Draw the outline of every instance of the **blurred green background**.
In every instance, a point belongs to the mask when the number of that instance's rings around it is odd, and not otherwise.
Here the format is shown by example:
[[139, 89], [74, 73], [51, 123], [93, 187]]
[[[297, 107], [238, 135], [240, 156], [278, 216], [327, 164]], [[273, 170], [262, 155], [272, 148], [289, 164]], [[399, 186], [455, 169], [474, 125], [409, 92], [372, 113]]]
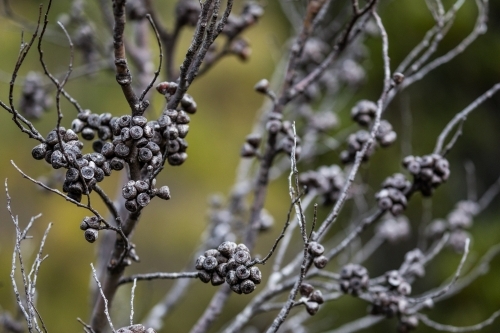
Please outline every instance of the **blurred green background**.
[[[163, 271], [174, 272], [183, 270], [195, 251], [207, 222], [207, 198], [214, 193], [227, 194], [233, 183], [241, 145], [252, 127], [256, 112], [263, 102], [262, 96], [253, 92], [253, 85], [262, 78], [270, 78], [285, 49], [284, 45], [292, 31], [277, 2], [268, 0], [262, 20], [244, 34], [252, 46], [253, 52], [248, 62], [242, 63], [235, 58], [228, 58], [194, 83], [190, 91], [200, 109], [191, 119], [187, 162], [181, 167], [168, 167], [157, 181], [171, 187], [171, 201], [154, 200], [144, 213], [133, 239], [142, 262], [129, 268], [128, 273]], [[45, 162], [32, 160], [30, 152], [35, 143], [15, 127], [6, 111], [0, 111], [1, 146], [0, 177], [8, 180], [13, 210], [24, 227], [31, 216], [42, 213], [31, 232], [35, 240], [23, 242], [25, 259], [32, 259], [47, 223], [54, 222], [44, 253], [50, 254], [40, 270], [38, 289], [38, 308], [50, 332], [73, 332], [81, 329], [75, 318], [88, 319], [90, 306], [88, 294], [91, 262], [95, 260], [96, 244], [87, 243], [78, 227], [86, 211], [72, 206], [59, 197], [42, 190], [20, 176], [9, 163], [11, 159], [30, 176], [52, 178], [51, 170]], [[386, 114], [400, 137], [411, 136], [414, 155], [431, 153], [438, 134], [452, 116], [497, 82], [500, 76], [500, 2], [492, 1], [488, 31], [461, 55], [414, 85], [392, 103]], [[454, 202], [467, 198], [464, 162], [471, 160], [476, 166], [478, 194], [482, 194], [500, 175], [500, 94], [478, 107], [465, 123], [463, 135], [449, 155], [452, 174], [450, 181], [436, 191], [432, 204], [432, 217], [444, 217], [453, 208]], [[437, 305], [429, 316], [439, 322], [458, 325], [471, 325], [483, 320], [500, 307], [500, 290], [497, 277], [500, 272], [500, 259], [493, 259], [489, 274], [478, 279], [459, 295]], [[390, 53], [393, 69], [422, 37], [433, 21], [422, 0], [381, 1], [380, 12], [389, 35]], [[103, 71], [93, 76], [71, 80], [66, 88], [84, 107], [98, 113], [124, 114], [127, 107], [112, 73]], [[5, 206], [5, 192], [0, 192], [0, 307], [15, 313], [15, 302], [9, 277], [13, 246], [14, 228]], [[168, 318], [162, 332], [186, 332], [203, 312], [216, 288], [194, 282], [189, 294]], [[367, 82], [343, 109], [337, 111], [344, 127], [352, 125], [349, 119], [350, 107], [360, 98], [377, 99], [382, 85], [380, 38], [372, 37], [367, 40], [368, 56], [363, 64], [367, 71]], [[22, 27], [2, 15], [0, 19], [0, 100], [8, 102], [8, 82], [17, 57]], [[471, 231], [473, 238], [470, 262], [476, 260], [494, 244], [500, 243], [499, 207], [500, 199], [496, 199], [477, 219]], [[310, 321], [315, 330], [327, 329], [366, 314], [367, 304], [349, 296], [327, 305]], [[401, 147], [396, 145], [389, 149], [379, 151], [368, 165], [362, 167], [360, 174], [369, 184], [368, 194], [373, 193], [384, 178], [400, 169]], [[272, 184], [266, 207], [276, 220], [276, 227], [259, 239], [255, 253], [265, 254], [286, 216], [289, 200], [286, 180], [282, 179]], [[455, 271], [460, 256], [446, 249], [427, 269], [426, 277], [414, 285], [414, 294], [439, 285]], [[373, 276], [398, 267], [406, 251], [417, 246], [414, 240], [395, 246], [384, 245], [366, 265]], [[140, 282], [136, 292], [136, 321], [140, 321], [171, 286], [171, 281]], [[467, 0], [452, 29], [438, 49], [440, 55], [455, 45], [472, 29], [477, 11], [472, 0]], [[48, 38], [44, 45], [46, 60], [52, 73], [64, 73], [70, 53], [64, 39]], [[130, 287], [122, 287], [114, 303], [113, 316], [116, 328], [128, 323]], [[222, 317], [214, 326], [214, 332], [242, 309], [252, 296], [231, 297]], [[36, 19], [39, 2], [24, 0], [12, 5], [15, 11], [30, 22]], [[417, 196], [411, 200], [408, 212], [415, 235], [423, 218], [421, 197]], [[54, 127], [56, 114], [52, 108], [35, 126], [44, 134]], [[29, 70], [41, 70], [34, 49], [19, 72], [19, 83]], [[69, 1], [54, 1], [50, 26], [56, 32], [55, 20], [71, 6]], [[389, 332], [394, 330], [396, 320], [386, 320], [372, 328], [361, 332]], [[252, 323], [261, 332], [275, 314], [258, 315]], [[117, 192], [118, 176], [114, 175], [102, 183], [105, 190], [112, 195]], [[149, 111], [158, 116], [163, 106], [163, 97], [156, 93]], [[171, 22], [174, 0], [158, 6], [167, 21]], [[402, 108], [410, 107], [413, 126], [410, 131], [402, 123]], [[63, 125], [69, 126], [75, 110], [65, 101]], [[90, 1], [86, 12], [100, 26], [100, 13]], [[189, 42], [192, 30], [183, 32], [178, 61]], [[339, 163], [337, 151], [322, 157], [323, 164]], [[349, 217], [350, 203], [338, 224], [343, 226]], [[500, 321], [482, 331], [499, 332]], [[420, 324], [418, 332], [433, 331]], [[97, 208], [104, 212], [104, 207], [94, 198]], [[19, 98], [20, 86], [16, 86], [15, 101]], [[96, 37], [105, 41], [108, 35], [103, 33]], [[33, 32], [29, 29], [25, 31], [25, 40]], [[77, 55], [76, 66], [81, 62]]]

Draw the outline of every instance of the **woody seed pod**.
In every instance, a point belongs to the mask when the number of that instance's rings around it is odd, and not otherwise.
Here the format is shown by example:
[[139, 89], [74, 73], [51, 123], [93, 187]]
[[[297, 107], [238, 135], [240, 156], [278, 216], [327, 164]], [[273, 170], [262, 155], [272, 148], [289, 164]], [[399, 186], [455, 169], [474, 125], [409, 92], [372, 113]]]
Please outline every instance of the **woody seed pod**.
[[217, 286], [223, 284], [225, 282], [225, 278], [221, 276], [216, 272], [213, 272], [211, 278], [211, 283], [213, 286]]
[[207, 271], [211, 271], [217, 267], [218, 263], [216, 258], [213, 256], [207, 256], [204, 261], [203, 264], [203, 268]]
[[198, 273], [198, 277], [202, 282], [207, 283], [211, 281], [211, 274], [203, 270], [200, 270]]
[[131, 138], [135, 140], [137, 140], [143, 137], [144, 132], [142, 128], [143, 127], [138, 126], [134, 126], [130, 128], [129, 133]]
[[40, 160], [44, 159], [47, 152], [47, 145], [44, 143], [41, 144], [36, 146], [32, 149], [32, 155], [36, 160]]
[[168, 186], [162, 186], [157, 190], [156, 195], [160, 198], [165, 200], [169, 200], [171, 198], [170, 191]]
[[249, 269], [245, 266], [243, 265], [241, 265], [237, 267], [235, 271], [236, 272], [236, 276], [241, 280], [248, 279], [246, 278], [250, 277], [250, 273]]
[[240, 287], [241, 291], [245, 294], [248, 294], [254, 291], [256, 286], [255, 285], [251, 280], [245, 280], [240, 283]]
[[328, 261], [327, 257], [322, 255], [317, 257], [313, 260], [315, 267], [319, 268], [317, 269], [321, 269], [323, 268], [327, 265]]
[[195, 266], [196, 269], [198, 270], [202, 270], [203, 268], [203, 264], [205, 260], [206, 257], [204, 256], [199, 256], [196, 261]]
[[236, 250], [233, 257], [234, 258], [236, 263], [244, 265], [246, 265], [251, 259], [249, 252], [241, 250]]
[[85, 238], [89, 243], [93, 243], [97, 240], [98, 236], [98, 230], [88, 228], [90, 229], [86, 229], [84, 234]]
[[125, 207], [128, 211], [132, 212], [136, 212], [138, 210], [138, 206], [136, 200], [132, 199], [133, 200], [127, 200], [125, 203]]
[[320, 244], [316, 242], [311, 242], [308, 247], [308, 251], [311, 255], [315, 256], [319, 256], [323, 254], [324, 252], [324, 247]]
[[137, 197], [136, 199], [138, 204], [142, 207], [146, 207], [150, 202], [150, 198], [149, 194], [145, 193], [140, 193]]
[[314, 290], [314, 287], [311, 285], [307, 283], [302, 283], [299, 289], [299, 293], [300, 292], [302, 296], [307, 297], [309, 297]]
[[305, 304], [307, 312], [311, 315], [311, 316], [316, 314], [319, 309], [319, 304], [315, 302], [306, 302]]
[[125, 165], [125, 161], [122, 159], [117, 157], [113, 157], [110, 163], [111, 168], [118, 171], [123, 169]]
[[233, 284], [235, 285], [231, 285], [230, 288], [232, 291], [238, 294], [242, 294], [241, 287], [240, 289], [240, 284]]
[[92, 128], [88, 127], [84, 127], [82, 131], [81, 132], [82, 137], [87, 140], [93, 140], [95, 136], [95, 134]]
[[252, 266], [250, 269], [250, 279], [256, 284], [260, 284], [262, 280], [262, 274], [259, 268], [255, 266]]
[[147, 118], [143, 116], [134, 116], [132, 119], [132, 124], [137, 126], [144, 127], [147, 123]]

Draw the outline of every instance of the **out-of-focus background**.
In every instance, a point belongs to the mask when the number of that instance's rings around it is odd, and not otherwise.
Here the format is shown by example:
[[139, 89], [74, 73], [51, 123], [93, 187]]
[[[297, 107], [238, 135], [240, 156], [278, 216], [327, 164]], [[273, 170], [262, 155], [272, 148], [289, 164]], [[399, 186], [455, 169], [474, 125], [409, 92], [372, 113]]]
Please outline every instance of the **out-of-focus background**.
[[[190, 91], [198, 103], [198, 112], [191, 117], [188, 159], [182, 167], [167, 167], [157, 182], [170, 186], [172, 196], [171, 201], [154, 200], [145, 211], [133, 239], [142, 262], [129, 268], [128, 273], [195, 270], [186, 266], [196, 249], [207, 222], [207, 200], [214, 193], [228, 194], [235, 179], [240, 149], [264, 100], [262, 96], [253, 91], [254, 83], [263, 78], [270, 78], [286, 48], [288, 39], [293, 31], [276, 1], [267, 1], [263, 18], [244, 34], [252, 46], [252, 55], [245, 64], [234, 57], [226, 59], [194, 83]], [[34, 214], [42, 213], [31, 232], [33, 240], [24, 242], [23, 256], [29, 263], [48, 223], [54, 222], [44, 252], [49, 255], [41, 267], [38, 285], [38, 308], [50, 332], [73, 332], [81, 329], [76, 317], [89, 318], [90, 263], [94, 262], [97, 244], [87, 244], [78, 225], [87, 213], [22, 178], [10, 164], [11, 160], [32, 177], [42, 179], [60, 189], [56, 176], [45, 162], [32, 160], [31, 148], [36, 145], [13, 124], [8, 113], [2, 110], [0, 114], [0, 179], [8, 179], [13, 211], [23, 227]], [[500, 3], [492, 0], [487, 31], [459, 56], [410, 88], [393, 102], [386, 114], [401, 138], [410, 138], [414, 155], [422, 155], [432, 152], [438, 134], [452, 117], [500, 79]], [[500, 175], [500, 96], [494, 96], [471, 114], [464, 126], [462, 135], [448, 157], [451, 163], [451, 180], [437, 190], [432, 201], [423, 201], [419, 194], [412, 199], [407, 213], [415, 236], [423, 219], [427, 219], [422, 207], [430, 208], [433, 217], [445, 217], [456, 202], [467, 198], [465, 164], [468, 160], [474, 163], [477, 177], [477, 191], [480, 196]], [[437, 305], [428, 315], [443, 324], [470, 325], [481, 321], [500, 308], [500, 290], [497, 286], [500, 263], [499, 258], [492, 260], [490, 273], [480, 277], [459, 295]], [[394, 68], [423, 36], [433, 22], [423, 0], [381, 1], [380, 12], [389, 35], [391, 61]], [[82, 106], [97, 113], [110, 112], [117, 116], [126, 113], [127, 105], [111, 71], [102, 71], [91, 76], [72, 79], [65, 87]], [[331, 135], [352, 124], [349, 118], [351, 106], [361, 98], [376, 99], [382, 88], [381, 43], [379, 36], [372, 36], [366, 41], [367, 56], [361, 64], [365, 69], [365, 84], [337, 110], [341, 125]], [[6, 208], [6, 195], [2, 189], [0, 196], [0, 308], [15, 314], [15, 301], [9, 276], [14, 242], [14, 228]], [[17, 57], [23, 29], [26, 41], [34, 30], [0, 16], [0, 100], [8, 102], [9, 81]], [[162, 332], [186, 332], [203, 312], [216, 288], [197, 282], [189, 289], [189, 294], [168, 318]], [[500, 243], [499, 198], [476, 219], [471, 232], [473, 238], [467, 268], [493, 245]], [[49, 69], [60, 76], [67, 69], [69, 49], [55, 23], [71, 5], [69, 1], [54, 1], [49, 18], [52, 32], [42, 44]], [[366, 314], [368, 304], [349, 296], [324, 306], [310, 321], [315, 331], [325, 330]], [[401, 139], [391, 148], [379, 151], [360, 172], [368, 186], [368, 192], [374, 193], [384, 178], [400, 170]], [[266, 254], [286, 217], [289, 201], [286, 178], [272, 183], [266, 207], [276, 221], [273, 229], [260, 237], [255, 253]], [[415, 283], [414, 294], [440, 285], [455, 272], [460, 256], [446, 248], [428, 268], [425, 278]], [[373, 277], [398, 267], [406, 252], [416, 246], [415, 237], [403, 244], [383, 246], [366, 265]], [[437, 51], [441, 55], [455, 45], [472, 30], [477, 12], [474, 2], [468, 0], [459, 12], [455, 23]], [[170, 281], [139, 282], [135, 302], [135, 319], [139, 322], [172, 285]], [[117, 328], [128, 323], [130, 287], [124, 286], [114, 301], [113, 317]], [[241, 296], [233, 295], [213, 330], [219, 329], [248, 303], [255, 294]], [[14, 11], [28, 22], [35, 22], [40, 1], [23, 0], [12, 4]], [[93, 2], [85, 5], [88, 17], [94, 19], [98, 40], [107, 41], [110, 34], [103, 28], [100, 14]], [[42, 71], [34, 48], [19, 72], [17, 83], [21, 83], [29, 71]], [[44, 135], [53, 128], [56, 120], [56, 111], [52, 108], [35, 125]], [[175, 1], [158, 2], [158, 8], [170, 26]], [[117, 172], [101, 184], [113, 197], [119, 192]], [[163, 108], [163, 97], [155, 93], [148, 118], [156, 118]], [[386, 320], [376, 326], [361, 332], [387, 332], [395, 329], [396, 320]], [[262, 331], [276, 312], [257, 316], [252, 323], [257, 331]], [[178, 54], [178, 64], [190, 40], [192, 29], [183, 31]], [[69, 126], [76, 111], [63, 100], [64, 126]], [[323, 155], [321, 162], [327, 164], [339, 163], [339, 150]], [[403, 110], [411, 110], [411, 128], [402, 124]], [[343, 226], [349, 218], [349, 203], [338, 225]], [[497, 333], [500, 322], [482, 331]], [[94, 197], [95, 206], [103, 212], [104, 206]], [[81, 67], [81, 57], [77, 54], [74, 67]], [[15, 102], [19, 99], [20, 85], [16, 85]], [[420, 324], [418, 332], [432, 331]], [[320, 213], [323, 217], [329, 211], [323, 208]], [[367, 236], [373, 235], [373, 228], [367, 231]]]

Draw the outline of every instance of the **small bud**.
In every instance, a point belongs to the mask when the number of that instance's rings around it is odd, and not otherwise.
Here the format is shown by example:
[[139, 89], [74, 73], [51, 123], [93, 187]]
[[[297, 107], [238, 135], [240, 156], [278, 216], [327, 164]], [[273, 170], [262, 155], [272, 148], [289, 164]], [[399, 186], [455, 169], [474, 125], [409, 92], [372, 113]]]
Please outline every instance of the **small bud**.
[[404, 80], [405, 76], [402, 73], [396, 72], [393, 75], [393, 80], [396, 85], [397, 85], [401, 84]]
[[168, 186], [162, 186], [157, 190], [156, 195], [160, 198], [165, 200], [169, 200], [171, 198], [170, 191]]
[[266, 79], [262, 79], [254, 86], [254, 90], [258, 92], [263, 94], [267, 94], [267, 93], [269, 89], [269, 81]]
[[300, 292], [302, 296], [307, 297], [309, 297], [314, 290], [314, 287], [311, 285], [307, 283], [302, 283], [299, 289], [299, 293]]

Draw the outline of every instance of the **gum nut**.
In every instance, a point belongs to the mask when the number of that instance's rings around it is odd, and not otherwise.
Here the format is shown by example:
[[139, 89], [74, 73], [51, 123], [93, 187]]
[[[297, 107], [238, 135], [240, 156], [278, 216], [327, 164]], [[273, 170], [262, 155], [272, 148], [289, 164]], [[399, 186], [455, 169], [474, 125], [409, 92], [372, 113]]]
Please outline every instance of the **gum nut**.
[[302, 283], [299, 289], [299, 293], [300, 292], [302, 296], [307, 297], [309, 297], [314, 290], [314, 287], [311, 285], [307, 283]]
[[254, 291], [256, 287], [253, 281], [249, 280], [245, 280], [240, 283], [240, 287], [241, 291], [245, 294], [249, 294], [253, 292]]
[[170, 191], [168, 186], [161, 186], [156, 193], [156, 195], [160, 198], [165, 200], [169, 200], [171, 198]]
[[211, 256], [207, 256], [204, 261], [203, 264], [203, 268], [208, 271], [212, 271], [218, 264], [218, 263], [215, 257]]
[[211, 274], [203, 270], [200, 270], [198, 273], [198, 277], [202, 282], [207, 283], [211, 281]]
[[306, 302], [305, 304], [307, 312], [312, 316], [316, 314], [318, 312], [319, 308], [319, 304], [315, 302]]

